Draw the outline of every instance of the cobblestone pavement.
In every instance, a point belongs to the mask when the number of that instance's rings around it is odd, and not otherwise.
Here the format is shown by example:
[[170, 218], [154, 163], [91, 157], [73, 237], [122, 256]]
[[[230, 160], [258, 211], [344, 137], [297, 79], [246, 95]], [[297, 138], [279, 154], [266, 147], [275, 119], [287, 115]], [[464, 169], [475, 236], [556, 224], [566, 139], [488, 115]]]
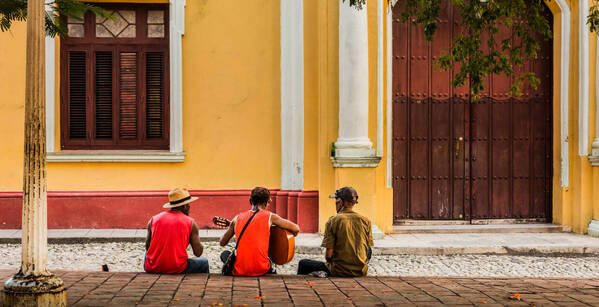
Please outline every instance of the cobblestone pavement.
[[[342, 305], [365, 306], [467, 306], [595, 306], [599, 305], [599, 279], [594, 279], [456, 278], [393, 277], [339, 278], [323, 279], [288, 275], [254, 278], [201, 274], [179, 275], [160, 275], [140, 273], [116, 273], [61, 271], [55, 273], [63, 279], [67, 288], [68, 304], [76, 306], [249, 306], [324, 306]], [[0, 279], [5, 280], [14, 274], [14, 270], [0, 270]]]
[[[375, 276], [440, 276], [473, 277], [570, 277], [599, 278], [599, 257], [581, 256], [567, 257], [496, 255], [449, 255], [441, 256], [401, 255], [389, 256], [375, 255], [372, 259], [368, 275]], [[49, 269], [54, 270], [73, 270], [100, 271], [103, 264], [108, 264], [110, 271], [131, 272], [137, 272], [142, 271], [142, 263], [144, 252], [144, 243], [92, 243], [90, 244], [49, 244]], [[16, 269], [20, 264], [20, 245], [14, 244], [0, 244], [0, 269]], [[206, 242], [204, 255], [209, 259], [212, 273], [220, 272], [221, 263], [218, 256], [223, 249], [214, 242]], [[323, 261], [323, 256], [315, 254], [296, 254], [293, 261], [286, 265], [277, 268], [280, 274], [295, 274], [297, 270], [297, 261], [305, 258]]]

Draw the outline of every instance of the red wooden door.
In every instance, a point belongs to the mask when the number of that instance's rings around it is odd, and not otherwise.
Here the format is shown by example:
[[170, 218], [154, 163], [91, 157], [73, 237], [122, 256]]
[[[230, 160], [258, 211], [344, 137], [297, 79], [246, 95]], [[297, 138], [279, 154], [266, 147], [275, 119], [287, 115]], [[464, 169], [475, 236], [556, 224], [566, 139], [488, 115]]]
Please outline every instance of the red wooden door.
[[443, 0], [438, 30], [431, 44], [425, 41], [422, 29], [419, 25], [399, 22], [397, 13], [399, 8], [395, 8], [393, 32], [393, 164], [394, 220], [413, 219], [466, 219], [505, 218], [550, 218], [551, 188], [551, 149], [552, 41], [542, 43], [540, 58], [526, 65], [542, 79], [539, 89], [525, 88], [523, 97], [513, 97], [507, 93], [511, 82], [504, 76], [489, 76], [487, 84], [488, 91], [481, 100], [471, 102], [467, 86], [455, 90], [451, 85], [452, 77], [459, 67], [451, 71], [435, 70], [433, 63], [443, 51], [451, 47], [453, 35], [459, 30], [456, 20], [460, 16], [452, 7], [449, 0]]

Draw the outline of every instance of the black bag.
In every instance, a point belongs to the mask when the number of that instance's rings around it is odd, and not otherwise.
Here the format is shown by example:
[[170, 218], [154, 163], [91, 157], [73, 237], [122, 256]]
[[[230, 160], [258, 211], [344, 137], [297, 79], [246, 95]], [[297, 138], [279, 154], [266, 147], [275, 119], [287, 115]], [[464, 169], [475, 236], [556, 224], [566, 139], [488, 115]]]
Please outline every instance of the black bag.
[[256, 214], [259, 212], [259, 208], [249, 219], [246, 223], [239, 236], [237, 239], [236, 245], [234, 250], [230, 253], [228, 257], [224, 263], [222, 269], [222, 274], [226, 276], [232, 276], [233, 274], [234, 265], [236, 258], [236, 251], [240, 243], [241, 238], [247, 227]]

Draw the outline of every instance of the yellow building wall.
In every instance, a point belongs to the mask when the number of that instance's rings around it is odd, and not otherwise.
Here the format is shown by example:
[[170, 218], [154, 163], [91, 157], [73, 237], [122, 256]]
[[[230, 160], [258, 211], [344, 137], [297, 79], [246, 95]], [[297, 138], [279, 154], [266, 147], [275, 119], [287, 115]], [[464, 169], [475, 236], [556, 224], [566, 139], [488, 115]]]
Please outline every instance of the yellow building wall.
[[[186, 7], [186, 30], [183, 41], [183, 148], [187, 155], [184, 163], [48, 163], [48, 190], [140, 190], [169, 189], [175, 186], [183, 186], [193, 189], [247, 189], [259, 185], [275, 188], [280, 187], [281, 162], [280, 119], [280, 9], [278, 1], [258, 0], [249, 2], [215, 1], [188, 1]], [[18, 191], [22, 188], [24, 78], [25, 60], [25, 28], [23, 23], [17, 23], [10, 32], [0, 34], [0, 76], [12, 82], [0, 82], [0, 128], [2, 132], [0, 168], [3, 175], [0, 179], [0, 190]], [[56, 149], [60, 148], [59, 115], [60, 104], [58, 88], [56, 94]]]

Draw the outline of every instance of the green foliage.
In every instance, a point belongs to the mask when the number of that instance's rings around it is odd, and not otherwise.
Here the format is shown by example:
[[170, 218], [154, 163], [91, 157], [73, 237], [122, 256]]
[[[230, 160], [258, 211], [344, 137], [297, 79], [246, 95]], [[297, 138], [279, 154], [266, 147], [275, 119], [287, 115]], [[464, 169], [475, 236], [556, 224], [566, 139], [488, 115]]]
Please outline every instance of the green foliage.
[[[110, 14], [99, 7], [74, 0], [57, 0], [46, 4], [45, 29], [48, 36], [62, 35], [61, 36], [67, 35], [68, 31], [67, 25], [64, 19], [58, 17], [65, 16], [81, 20], [83, 15], [88, 11], [100, 16], [110, 18]], [[3, 32], [9, 30], [13, 22], [26, 20], [27, 14], [27, 0], [0, 0], [0, 31]]]
[[592, 32], [599, 32], [599, 10], [598, 6], [599, 4], [599, 0], [592, 0], [593, 5], [590, 7], [589, 14], [587, 20], [587, 24], [589, 25], [591, 33]]
[[[350, 6], [352, 6], [359, 10], [361, 10], [364, 6], [366, 4], [366, 0], [349, 0], [350, 2]], [[343, 0], [344, 3], [347, 0]]]
[[[552, 35], [550, 26], [544, 15], [544, 7], [543, 0], [450, 0], [460, 14], [459, 23], [462, 33], [457, 33], [453, 41], [453, 49], [445, 50], [435, 64], [443, 70], [448, 70], [455, 67], [460, 67], [452, 82], [452, 87], [459, 87], [469, 83], [472, 97], [477, 100], [485, 90], [484, 83], [487, 76], [493, 74], [504, 74], [513, 80], [510, 92], [516, 95], [520, 95], [523, 84], [527, 82], [536, 89], [540, 81], [534, 74], [528, 72], [517, 74], [516, 71], [524, 71], [524, 64], [526, 60], [535, 59], [540, 46], [539, 39], [550, 39]], [[401, 10], [400, 17], [403, 22], [409, 22], [422, 25], [426, 39], [431, 42], [436, 31], [440, 13], [440, 0], [410, 0], [397, 2]], [[513, 36], [505, 38], [497, 37], [503, 27]]]

